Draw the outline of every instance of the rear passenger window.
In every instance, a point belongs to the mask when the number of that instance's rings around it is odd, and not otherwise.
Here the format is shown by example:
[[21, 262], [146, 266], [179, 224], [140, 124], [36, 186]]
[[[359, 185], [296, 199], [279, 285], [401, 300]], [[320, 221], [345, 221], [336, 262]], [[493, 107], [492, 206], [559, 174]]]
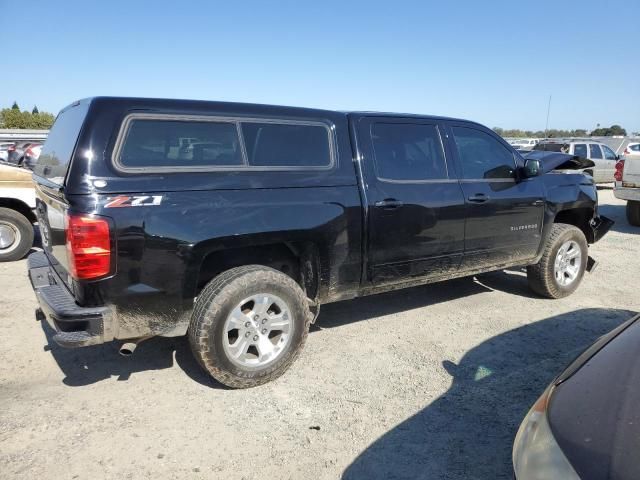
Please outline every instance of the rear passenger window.
[[326, 127], [319, 125], [307, 125], [276, 123], [256, 123], [242, 122], [242, 130], [249, 166], [266, 167], [292, 167], [296, 168], [317, 167], [329, 167], [331, 163], [329, 132]]
[[595, 159], [601, 159], [603, 158], [601, 150], [599, 145], [593, 144], [589, 144], [590, 150], [590, 157], [588, 158]]
[[183, 121], [147, 119], [134, 119], [130, 123], [121, 151], [119, 161], [122, 166], [130, 168], [231, 166], [244, 164], [236, 125], [232, 123], [187, 120]]
[[616, 155], [609, 147], [605, 145], [601, 145], [604, 154], [604, 158], [608, 160], [616, 160]]
[[587, 148], [586, 144], [575, 144], [574, 147], [574, 155], [577, 156], [584, 158], [588, 158], [587, 149]]
[[442, 145], [436, 125], [387, 123], [374, 123], [371, 127], [371, 133], [374, 149], [376, 174], [379, 179], [413, 181], [447, 179], [447, 170]]

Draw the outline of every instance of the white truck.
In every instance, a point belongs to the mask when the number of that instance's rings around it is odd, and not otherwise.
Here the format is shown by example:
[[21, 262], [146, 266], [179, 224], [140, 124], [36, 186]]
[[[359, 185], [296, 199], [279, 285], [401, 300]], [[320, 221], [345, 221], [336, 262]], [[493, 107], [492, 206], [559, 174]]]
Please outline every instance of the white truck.
[[8, 165], [0, 165], [0, 262], [12, 261], [23, 258], [32, 247], [34, 239], [34, 231], [33, 224], [37, 221], [34, 213], [35, 205], [35, 191], [31, 171]]
[[626, 212], [627, 218], [630, 224], [634, 226], [640, 226], [640, 155], [628, 155], [623, 159], [619, 160], [616, 165], [614, 193], [615, 197], [627, 201]]

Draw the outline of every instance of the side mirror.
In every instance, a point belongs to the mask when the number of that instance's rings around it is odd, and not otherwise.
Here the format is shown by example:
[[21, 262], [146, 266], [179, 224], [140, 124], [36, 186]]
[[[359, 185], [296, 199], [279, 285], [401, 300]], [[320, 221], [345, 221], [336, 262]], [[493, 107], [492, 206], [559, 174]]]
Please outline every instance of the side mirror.
[[535, 177], [541, 175], [542, 171], [542, 167], [539, 159], [527, 159], [523, 168], [523, 178], [530, 178]]

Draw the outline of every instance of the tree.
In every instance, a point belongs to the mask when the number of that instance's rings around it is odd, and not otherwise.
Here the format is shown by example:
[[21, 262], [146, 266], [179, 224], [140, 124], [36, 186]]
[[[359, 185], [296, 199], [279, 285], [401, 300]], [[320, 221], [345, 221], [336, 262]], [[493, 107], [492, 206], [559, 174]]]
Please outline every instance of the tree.
[[[5, 108], [0, 111], [0, 127], [4, 128], [25, 129], [50, 129], [55, 119], [53, 115], [47, 112], [39, 112], [35, 106], [32, 112], [26, 111], [20, 111], [19, 108], [14, 108], [13, 106], [10, 108]], [[17, 105], [15, 101], [13, 105]]]
[[619, 125], [615, 124], [608, 128], [597, 128], [590, 133], [591, 136], [626, 136], [627, 134], [626, 130]]
[[585, 129], [566, 130], [554, 129], [550, 129], [545, 132], [541, 130], [536, 131], [515, 129], [504, 129], [500, 127], [493, 127], [493, 130], [499, 135], [505, 137], [512, 137], [519, 138], [517, 137], [538, 138], [551, 137], [555, 138], [562, 137], [578, 137], [587, 135], [587, 130]]
[[39, 114], [39, 110], [38, 110], [37, 106], [34, 105], [34, 106], [31, 113], [34, 115], [35, 115]]
[[19, 111], [20, 109], [16, 101], [14, 101], [12, 106], [11, 109], [13, 110], [17, 110]]

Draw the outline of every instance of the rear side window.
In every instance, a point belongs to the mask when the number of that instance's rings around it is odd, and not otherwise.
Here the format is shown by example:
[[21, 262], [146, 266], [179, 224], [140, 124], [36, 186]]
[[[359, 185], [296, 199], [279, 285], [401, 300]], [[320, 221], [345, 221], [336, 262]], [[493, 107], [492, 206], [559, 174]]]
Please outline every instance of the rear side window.
[[114, 152], [115, 165], [126, 171], [176, 171], [229, 169], [233, 170], [254, 169], [266, 170], [273, 169], [293, 170], [307, 168], [331, 168], [333, 164], [331, 133], [328, 127], [319, 123], [287, 121], [260, 121], [241, 118], [203, 117], [183, 115], [132, 114], [126, 119]]
[[417, 181], [446, 179], [448, 175], [441, 140], [436, 126], [423, 124], [375, 123], [371, 126], [371, 133], [374, 149], [376, 174], [378, 178], [388, 180]]
[[320, 125], [312, 125], [273, 123], [257, 123], [241, 122], [242, 130], [249, 166], [266, 167], [294, 167], [298, 168], [313, 167], [329, 167], [331, 163], [329, 136], [327, 128]]
[[601, 159], [603, 158], [601, 150], [599, 145], [595, 144], [591, 144], [589, 145], [590, 151], [590, 157], [588, 158], [595, 159]]
[[89, 104], [85, 103], [79, 103], [67, 108], [58, 115], [49, 133], [34, 170], [35, 175], [46, 178], [59, 185], [63, 184], [75, 147], [79, 135], [86, 116]]
[[633, 151], [640, 152], [640, 144], [636, 144], [634, 145], [630, 145], [629, 148]]
[[119, 161], [122, 166], [129, 168], [226, 166], [241, 165], [243, 161], [237, 128], [234, 123], [199, 121], [133, 119], [129, 124], [120, 155]]
[[608, 146], [604, 145], [601, 146], [601, 147], [603, 151], [605, 159], [610, 160], [616, 160], [616, 155]]
[[574, 155], [584, 158], [588, 157], [586, 144], [575, 144], [574, 147]]

